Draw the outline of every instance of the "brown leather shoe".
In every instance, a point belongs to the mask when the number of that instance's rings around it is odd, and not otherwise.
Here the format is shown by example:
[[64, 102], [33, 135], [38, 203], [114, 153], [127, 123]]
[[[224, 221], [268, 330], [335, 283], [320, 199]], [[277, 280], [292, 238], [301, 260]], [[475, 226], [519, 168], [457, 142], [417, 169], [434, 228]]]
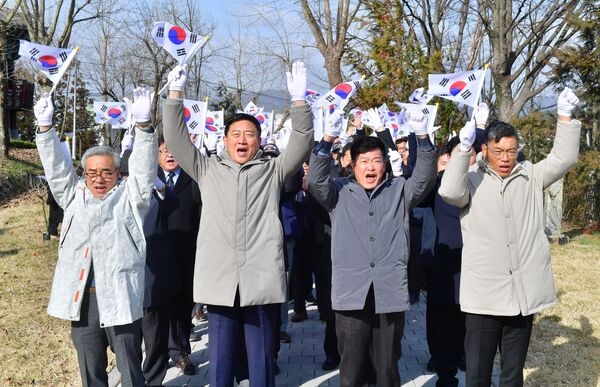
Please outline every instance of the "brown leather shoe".
[[194, 364], [191, 361], [188, 356], [183, 356], [175, 362], [176, 366], [182, 370], [184, 375], [194, 375], [196, 372], [196, 368]]

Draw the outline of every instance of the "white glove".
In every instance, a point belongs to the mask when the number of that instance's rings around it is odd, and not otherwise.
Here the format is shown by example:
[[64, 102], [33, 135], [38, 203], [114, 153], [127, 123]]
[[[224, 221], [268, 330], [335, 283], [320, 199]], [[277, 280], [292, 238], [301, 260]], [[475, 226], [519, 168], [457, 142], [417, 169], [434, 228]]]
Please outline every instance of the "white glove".
[[34, 114], [37, 121], [37, 126], [53, 126], [53, 121], [54, 107], [51, 95], [45, 92], [36, 103], [34, 107]]
[[336, 110], [328, 116], [325, 127], [324, 134], [333, 137], [339, 137], [342, 130], [342, 127], [344, 111], [342, 110]]
[[206, 136], [204, 140], [204, 144], [208, 152], [215, 153], [217, 148], [217, 143], [218, 139], [216, 134], [210, 133], [206, 133]]
[[134, 140], [134, 136], [128, 133], [126, 133], [123, 137], [122, 141], [121, 142], [121, 156], [123, 156], [124, 152], [127, 150], [131, 150], [133, 147]]
[[476, 126], [474, 121], [470, 119], [460, 131], [459, 134], [460, 144], [461, 150], [465, 152], [469, 152], [476, 138]]
[[388, 155], [392, 170], [394, 176], [400, 176], [403, 174], [402, 167], [403, 159], [399, 152], [397, 150], [393, 150], [389, 149], [388, 151]]
[[412, 132], [416, 135], [427, 135], [427, 116], [422, 113], [423, 112], [417, 111], [408, 111], [405, 115], [410, 132]]
[[133, 91], [134, 96], [134, 100], [133, 104], [127, 97], [123, 98], [127, 105], [128, 110], [135, 121], [136, 122], [146, 122], [150, 121], [150, 117], [152, 101], [154, 94], [145, 88], [135, 88]]
[[186, 84], [188, 72], [188, 66], [186, 62], [185, 64], [181, 65], [177, 65], [172, 69], [168, 75], [167, 80], [169, 83], [169, 90], [178, 91], [183, 92]]
[[557, 103], [557, 114], [563, 116], [567, 117], [571, 117], [572, 112], [578, 104], [580, 99], [576, 96], [570, 88], [566, 87], [561, 93], [558, 98]]
[[307, 71], [302, 61], [297, 61], [292, 64], [292, 69], [291, 73], [286, 71], [287, 82], [287, 86], [291, 97], [291, 101], [304, 101], [306, 93], [307, 87]]
[[476, 127], [481, 128], [485, 128], [486, 126], [489, 115], [489, 110], [488, 106], [485, 102], [481, 102], [475, 109], [474, 115], [475, 119]]
[[374, 130], [379, 131], [383, 130], [384, 128], [384, 123], [377, 109], [372, 108], [370, 109], [369, 109], [365, 112], [363, 112], [363, 119], [367, 125], [371, 126]]
[[165, 183], [157, 176], [155, 179], [154, 185], [154, 189], [159, 192], [163, 193], [165, 191], [166, 187]]

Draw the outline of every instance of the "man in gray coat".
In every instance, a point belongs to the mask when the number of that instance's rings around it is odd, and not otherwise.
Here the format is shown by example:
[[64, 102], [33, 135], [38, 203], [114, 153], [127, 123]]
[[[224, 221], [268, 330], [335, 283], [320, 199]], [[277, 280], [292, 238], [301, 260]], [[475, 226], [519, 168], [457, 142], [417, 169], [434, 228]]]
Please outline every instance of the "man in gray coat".
[[331, 161], [330, 150], [333, 142], [340, 132], [341, 125], [329, 122], [323, 138], [311, 156], [308, 177], [309, 191], [329, 213], [331, 219], [332, 307], [336, 314], [336, 330], [340, 355], [340, 385], [344, 387], [362, 386], [366, 381], [365, 366], [369, 361], [371, 347], [378, 386], [401, 386], [397, 363], [401, 354], [401, 342], [404, 325], [404, 312], [410, 308], [407, 284], [407, 266], [409, 254], [409, 213], [429, 192], [435, 183], [437, 154], [427, 135], [427, 121], [424, 115], [417, 113], [409, 117], [409, 124], [418, 138], [418, 154], [416, 166], [411, 178], [398, 177], [385, 179], [387, 149], [382, 141], [374, 137], [361, 137], [353, 142], [350, 149], [353, 173], [351, 177], [332, 180], [330, 176]]
[[460, 132], [460, 142], [449, 161], [438, 192], [445, 201], [461, 209], [461, 225], [463, 241], [460, 287], [460, 309], [466, 313], [466, 386], [490, 387], [494, 358], [499, 347], [501, 356], [500, 386], [523, 386], [523, 369], [530, 339], [534, 314], [553, 305], [557, 301], [551, 265], [549, 243], [544, 232], [543, 190], [563, 177], [576, 162], [578, 157], [581, 122], [571, 119], [571, 113], [579, 100], [568, 87], [559, 95], [557, 132], [553, 148], [546, 158], [534, 164], [528, 161], [518, 162], [519, 138], [517, 130], [507, 123], [496, 121], [486, 127], [481, 155], [476, 165], [470, 168], [471, 148], [475, 138], [475, 124], [467, 125]]
[[50, 315], [71, 321], [71, 336], [77, 352], [83, 386], [108, 386], [107, 364], [107, 349], [109, 345], [116, 355], [117, 367], [121, 374], [121, 383], [124, 387], [145, 385], [139, 354], [141, 346], [140, 333], [143, 310], [146, 245], [142, 224], [149, 205], [156, 175], [157, 147], [153, 129], [149, 125], [151, 100], [149, 92], [137, 88], [134, 93], [136, 99], [131, 108], [137, 122], [136, 143], [129, 161], [129, 180], [120, 179], [120, 157], [114, 149], [104, 146], [93, 147], [85, 152], [81, 161], [85, 176], [81, 179], [76, 173], [69, 156], [62, 150], [56, 131], [52, 128], [54, 107], [50, 96], [46, 94], [36, 104], [34, 111], [39, 127], [35, 140], [50, 188], [59, 205], [64, 209], [64, 219], [59, 246], [59, 252], [48, 309]]
[[229, 386], [233, 382], [235, 348], [240, 345], [239, 332], [244, 332], [247, 353], [250, 385], [269, 387], [274, 385], [274, 345], [279, 306], [285, 299], [286, 283], [283, 252], [283, 234], [279, 216], [279, 201], [284, 179], [297, 171], [310, 151], [313, 136], [311, 111], [304, 101], [306, 90], [306, 70], [302, 62], [296, 62], [288, 75], [288, 89], [292, 97], [291, 118], [293, 128], [286, 151], [276, 159], [260, 151], [260, 125], [256, 118], [247, 114], [237, 114], [226, 121], [224, 138], [225, 150], [209, 158], [202, 155], [190, 141], [183, 113], [182, 99], [187, 73], [186, 65], [175, 67], [169, 75], [170, 89], [164, 108], [164, 135], [168, 147], [183, 169], [198, 183], [203, 201], [203, 209], [198, 236], [194, 276], [194, 301], [206, 304], [209, 312], [210, 362], [210, 384], [214, 386]]

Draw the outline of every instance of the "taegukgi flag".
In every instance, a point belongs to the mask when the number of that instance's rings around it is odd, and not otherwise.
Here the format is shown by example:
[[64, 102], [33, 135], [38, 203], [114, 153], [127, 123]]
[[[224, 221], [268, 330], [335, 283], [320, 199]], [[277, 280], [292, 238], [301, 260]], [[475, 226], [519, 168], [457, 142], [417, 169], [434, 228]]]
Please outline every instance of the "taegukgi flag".
[[187, 126], [189, 133], [196, 134], [202, 134], [204, 131], [203, 122], [205, 124], [208, 107], [206, 102], [200, 101], [191, 100], [183, 99], [183, 108], [184, 120]]
[[[433, 144], [433, 137], [436, 129], [434, 129], [435, 119], [437, 114], [438, 106], [436, 105], [410, 104], [412, 103], [399, 103], [397, 104], [402, 110], [401, 115], [404, 116], [406, 112], [413, 111], [419, 111], [424, 114], [427, 118], [427, 131]], [[402, 117], [399, 122], [400, 124], [404, 124], [404, 120]]]
[[114, 128], [124, 128], [128, 129], [130, 125], [130, 119], [126, 103], [122, 102], [112, 102], [94, 101], [95, 122], [101, 124], [110, 124]]
[[263, 111], [264, 108], [262, 107], [259, 108], [254, 102], [250, 101], [249, 101], [245, 108], [243, 109], [243, 113], [244, 113], [256, 116], [256, 114], [257, 114]]
[[206, 133], [211, 134], [216, 134], [220, 139], [224, 134], [224, 113], [222, 109], [217, 111], [207, 111], [206, 114], [205, 125], [204, 129]]
[[78, 51], [78, 49], [57, 48], [34, 43], [24, 40], [20, 40], [19, 55], [26, 58], [40, 71], [49, 79], [53, 82], [54, 88], [60, 80]]
[[485, 78], [486, 72], [485, 68], [477, 70], [467, 71], [448, 74], [429, 74], [428, 80], [429, 85], [428, 94], [438, 96], [473, 107], [477, 106]]
[[190, 32], [180, 27], [164, 21], [155, 22], [152, 32], [152, 36], [156, 43], [165, 49], [180, 65], [186, 63], [188, 59], [194, 56], [210, 39], [210, 35], [202, 36]]
[[312, 106], [313, 109], [320, 108], [324, 108], [330, 111], [335, 110], [335, 108], [343, 109], [348, 103], [351, 97], [355, 94], [362, 83], [363, 79], [348, 82], [344, 82], [338, 85], [319, 98]]
[[261, 107], [261, 111], [253, 115], [257, 119], [261, 126], [261, 143], [264, 144], [268, 142], [271, 139], [272, 135], [274, 116], [274, 112], [263, 112]]

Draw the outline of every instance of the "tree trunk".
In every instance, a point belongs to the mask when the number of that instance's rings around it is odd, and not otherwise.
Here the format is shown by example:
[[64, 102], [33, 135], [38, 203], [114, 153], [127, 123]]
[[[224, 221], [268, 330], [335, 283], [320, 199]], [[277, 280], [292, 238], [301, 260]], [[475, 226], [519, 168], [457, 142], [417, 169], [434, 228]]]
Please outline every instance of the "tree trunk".
[[[0, 158], [4, 158], [8, 157], [9, 145], [9, 140], [10, 136], [9, 133], [8, 115], [4, 108], [5, 104], [5, 92], [7, 79], [6, 74], [7, 68], [5, 67], [6, 61], [6, 50], [2, 49], [0, 51]], [[0, 32], [0, 47], [6, 47], [6, 34], [3, 28]]]

